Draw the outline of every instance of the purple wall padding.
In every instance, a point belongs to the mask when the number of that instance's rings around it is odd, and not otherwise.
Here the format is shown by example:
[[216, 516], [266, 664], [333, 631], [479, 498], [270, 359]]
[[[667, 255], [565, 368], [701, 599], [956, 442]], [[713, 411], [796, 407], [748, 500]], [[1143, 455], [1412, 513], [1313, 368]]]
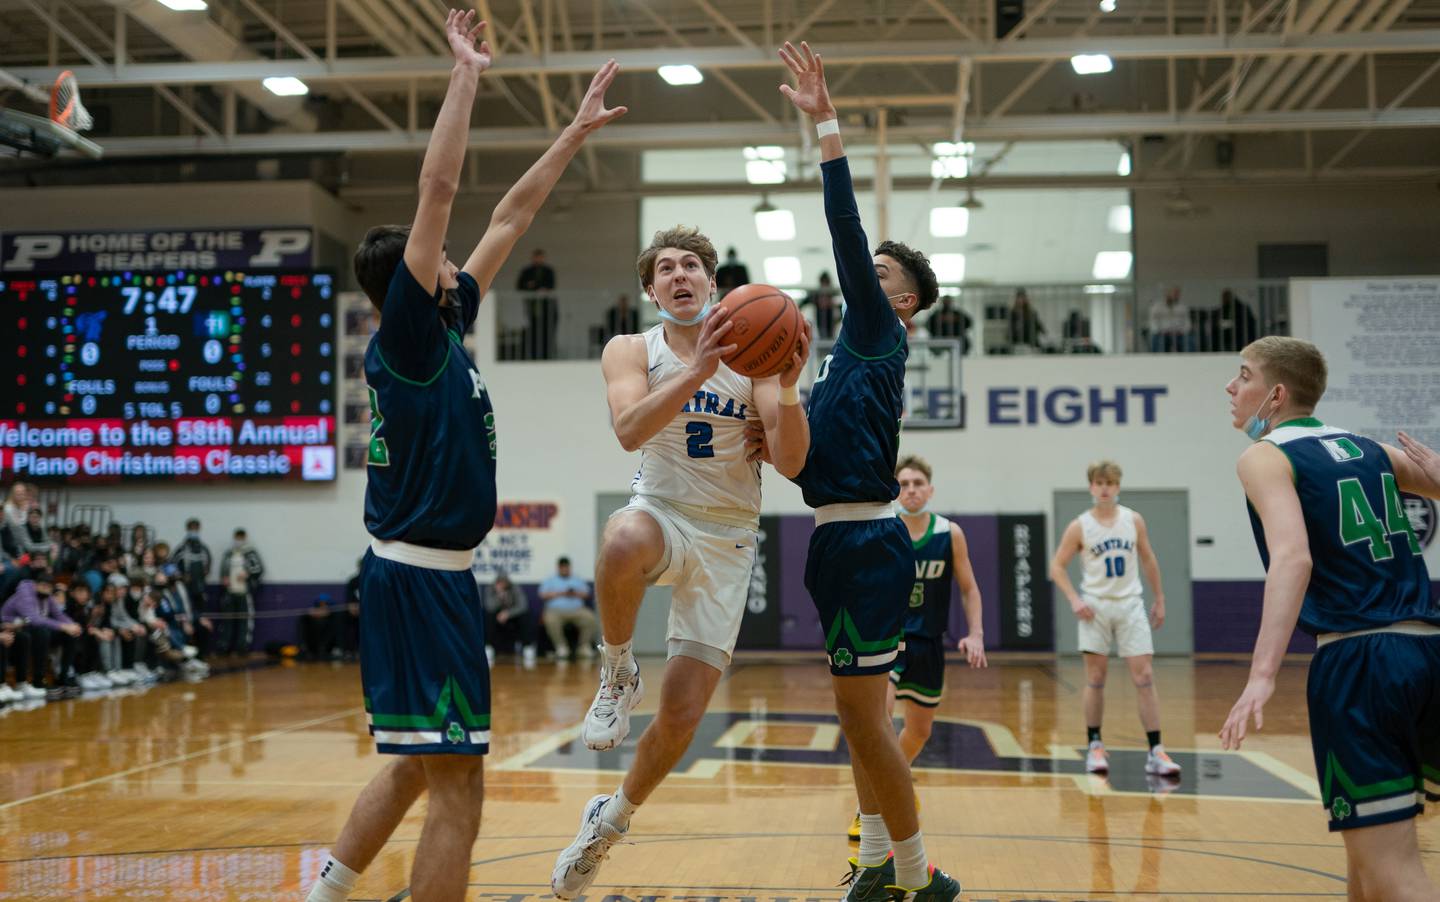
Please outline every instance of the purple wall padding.
[[[1194, 648], [1197, 653], [1212, 653], [1221, 652], [1248, 653], [1253, 650], [1260, 624], [1264, 584], [1261, 580], [1227, 581], [1197, 580], [1192, 582], [1192, 596], [1194, 627]], [[1296, 629], [1287, 650], [1292, 653], [1314, 652], [1314, 638]]]

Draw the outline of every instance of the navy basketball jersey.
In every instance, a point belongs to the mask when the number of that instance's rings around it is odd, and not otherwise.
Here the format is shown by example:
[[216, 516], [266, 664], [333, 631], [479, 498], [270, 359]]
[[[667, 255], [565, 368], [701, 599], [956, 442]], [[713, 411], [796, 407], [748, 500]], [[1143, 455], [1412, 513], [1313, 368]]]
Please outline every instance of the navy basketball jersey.
[[916, 635], [932, 638], [941, 638], [948, 625], [953, 575], [953, 562], [951, 521], [932, 513], [926, 534], [919, 539], [912, 540], [915, 554], [915, 580], [905, 620], [904, 631], [907, 635]]
[[458, 308], [441, 309], [441, 293], [429, 294], [416, 281], [402, 261], [392, 279], [381, 315], [381, 322], [366, 351], [365, 370], [371, 408], [365, 511], [366, 528], [373, 537], [444, 549], [469, 549], [479, 545], [493, 525], [496, 512], [496, 434], [493, 408], [485, 384], [461, 342], [461, 335], [473, 325], [480, 301], [477, 283], [467, 274], [459, 274]]
[[[1371, 629], [1410, 619], [1440, 624], [1440, 611], [1431, 601], [1429, 577], [1418, 540], [1406, 514], [1389, 457], [1382, 446], [1372, 440], [1306, 417], [1281, 424], [1265, 437], [1289, 457], [1309, 539], [1312, 569], [1299, 620], [1300, 627], [1312, 634]], [[1257, 544], [1268, 570], [1269, 556], [1262, 525], [1252, 505], [1249, 510]]]
[[821, 163], [826, 207], [840, 287], [848, 305], [833, 352], [823, 359], [810, 391], [807, 412], [811, 437], [805, 467], [794, 480], [800, 486], [805, 503], [813, 508], [836, 503], [891, 502], [900, 492], [894, 475], [903, 410], [905, 366], [908, 355], [906, 333], [880, 285], [858, 212], [846, 157]]

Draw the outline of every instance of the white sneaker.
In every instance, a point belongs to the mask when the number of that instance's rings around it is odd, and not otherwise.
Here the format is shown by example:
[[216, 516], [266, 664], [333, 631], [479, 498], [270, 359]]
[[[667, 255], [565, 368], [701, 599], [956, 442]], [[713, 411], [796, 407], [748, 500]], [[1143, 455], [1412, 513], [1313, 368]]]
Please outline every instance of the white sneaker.
[[133, 672], [141, 679], [148, 679], [152, 674], [152, 672], [148, 666], [142, 662], [137, 661], [133, 666]]
[[607, 858], [611, 846], [622, 839], [628, 831], [619, 829], [601, 819], [601, 812], [611, 796], [603, 794], [592, 797], [584, 808], [577, 837], [557, 858], [552, 874], [551, 888], [555, 896], [562, 900], [572, 900], [587, 889], [597, 876], [600, 864]]
[[1181, 767], [1171, 759], [1165, 751], [1162, 745], [1156, 745], [1147, 755], [1145, 769], [1147, 774], [1165, 777], [1178, 778], [1181, 773]]
[[13, 689], [4, 683], [0, 683], [0, 703], [7, 704], [20, 701], [23, 697]]
[[522, 651], [522, 664], [527, 670], [532, 668], [536, 665], [537, 654], [535, 646], [531, 645], [525, 645]]
[[138, 675], [131, 670], [123, 669], [118, 669], [107, 674], [107, 676], [114, 684], [122, 686], [127, 686], [132, 684], [138, 680]]
[[582, 726], [582, 740], [589, 749], [599, 751], [615, 748], [629, 735], [629, 713], [643, 698], [643, 685], [638, 668], [632, 657], [630, 666], [621, 666], [613, 675], [608, 667], [602, 665], [600, 687], [587, 713]]
[[77, 676], [76, 681], [82, 691], [96, 691], [103, 688], [99, 683], [97, 678], [98, 674], [86, 672]]
[[1109, 769], [1108, 757], [1102, 742], [1096, 741], [1090, 743], [1086, 759], [1086, 770], [1090, 773], [1107, 773]]
[[21, 695], [23, 699], [33, 701], [44, 701], [47, 697], [47, 692], [43, 689], [37, 688], [28, 682], [21, 682], [15, 688]]
[[116, 684], [103, 674], [98, 672], [93, 672], [91, 675], [93, 683], [96, 689], [102, 690], [106, 690], [114, 688]]

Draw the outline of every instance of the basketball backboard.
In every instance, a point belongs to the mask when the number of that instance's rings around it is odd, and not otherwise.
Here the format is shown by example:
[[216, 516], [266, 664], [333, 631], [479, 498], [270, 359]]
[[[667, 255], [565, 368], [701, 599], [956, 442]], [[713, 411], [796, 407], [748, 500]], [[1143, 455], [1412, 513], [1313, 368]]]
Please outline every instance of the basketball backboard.
[[52, 157], [66, 149], [73, 150], [93, 159], [99, 159], [104, 153], [100, 146], [82, 137], [74, 130], [46, 118], [11, 109], [0, 109], [0, 144], [14, 148], [20, 153], [27, 153], [39, 156]]

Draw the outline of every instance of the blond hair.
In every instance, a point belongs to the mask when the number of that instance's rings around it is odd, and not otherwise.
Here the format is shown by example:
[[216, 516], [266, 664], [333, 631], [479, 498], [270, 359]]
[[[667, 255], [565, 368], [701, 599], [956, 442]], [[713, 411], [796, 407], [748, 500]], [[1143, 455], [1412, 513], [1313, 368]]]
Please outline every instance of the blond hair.
[[1325, 392], [1328, 370], [1324, 355], [1315, 344], [1301, 339], [1277, 336], [1266, 336], [1251, 343], [1242, 350], [1241, 355], [1257, 364], [1268, 386], [1284, 384], [1293, 400], [1294, 406], [1306, 411], [1313, 410]]
[[661, 251], [667, 248], [674, 248], [693, 253], [700, 258], [708, 277], [714, 277], [718, 263], [718, 256], [712, 241], [695, 227], [678, 225], [669, 229], [656, 231], [649, 246], [642, 252], [637, 261], [637, 271], [643, 287], [648, 288], [652, 285], [658, 256]]
[[1119, 484], [1123, 475], [1121, 467], [1112, 460], [1102, 460], [1090, 464], [1087, 470], [1087, 481], [1092, 484], [1098, 480], [1102, 480]]
[[909, 455], [900, 459], [896, 466], [895, 473], [897, 477], [903, 469], [913, 469], [923, 474], [928, 482], [933, 481], [933, 474], [931, 466], [921, 457], [917, 455]]

